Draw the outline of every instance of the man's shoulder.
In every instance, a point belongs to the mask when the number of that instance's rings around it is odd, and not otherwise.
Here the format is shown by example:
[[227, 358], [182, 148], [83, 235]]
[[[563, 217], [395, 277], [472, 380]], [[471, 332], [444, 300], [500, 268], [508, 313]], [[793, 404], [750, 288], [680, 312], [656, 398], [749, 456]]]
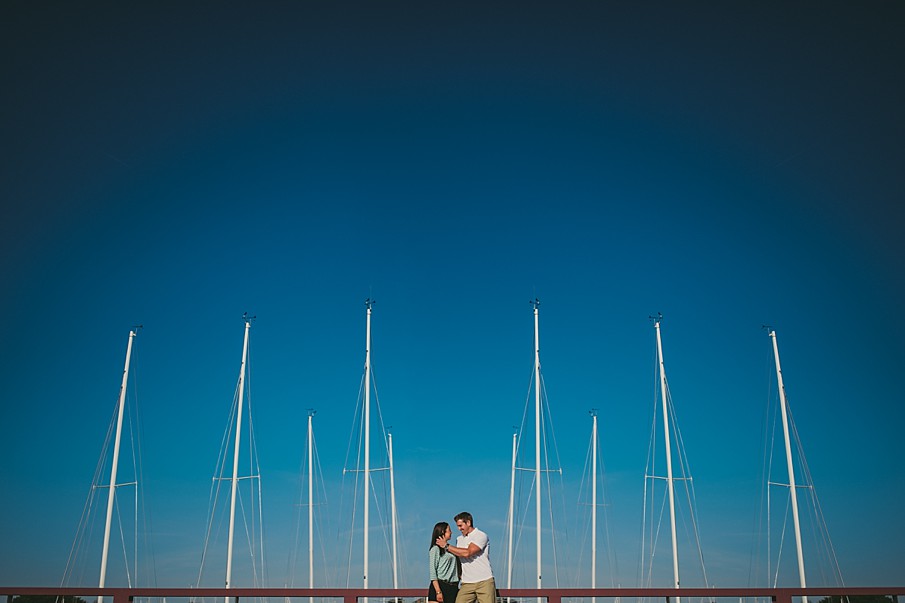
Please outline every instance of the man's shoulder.
[[468, 537], [470, 542], [473, 542], [483, 548], [485, 544], [490, 540], [486, 533], [476, 528], [468, 535]]

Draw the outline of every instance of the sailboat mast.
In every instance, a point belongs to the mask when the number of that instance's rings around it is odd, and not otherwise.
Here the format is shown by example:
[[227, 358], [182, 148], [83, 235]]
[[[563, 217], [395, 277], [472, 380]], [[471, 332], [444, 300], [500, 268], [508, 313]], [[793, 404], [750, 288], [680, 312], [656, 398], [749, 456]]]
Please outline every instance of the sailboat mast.
[[388, 432], [388, 452], [390, 483], [391, 507], [392, 554], [393, 582], [393, 588], [398, 588], [397, 540], [396, 511], [396, 506], [394, 478], [392, 438], [392, 434]]
[[[670, 512], [674, 583], [675, 588], [680, 588], [679, 575], [674, 494], [674, 481], [672, 468], [670, 434], [667, 395], [667, 384], [663, 357], [660, 327], [660, 319], [654, 322], [657, 340], [657, 348], [661, 387], [662, 410], [667, 471], [667, 483]], [[675, 602], [680, 603], [678, 596]]]
[[542, 564], [541, 511], [542, 500], [541, 491], [541, 402], [541, 388], [539, 348], [539, 331], [538, 312], [539, 300], [535, 299], [534, 304], [535, 379], [535, 461], [536, 503], [536, 555], [537, 577], [537, 589], [542, 588], [542, 573], [541, 568]]
[[[512, 456], [511, 479], [509, 505], [509, 509], [507, 563], [507, 588], [512, 588], [512, 572], [513, 550], [514, 512], [515, 475], [516, 471], [517, 443], [518, 434], [514, 432], [512, 444]], [[507, 597], [507, 601], [512, 600]]]
[[[307, 433], [308, 480], [308, 534], [309, 588], [314, 588], [314, 542], [313, 533], [314, 529], [313, 518], [313, 417], [316, 412], [310, 409], [308, 413]], [[309, 599], [309, 603], [313, 603], [313, 597]]]
[[371, 323], [372, 301], [367, 298], [366, 303], [367, 312], [366, 329], [366, 347], [364, 399], [364, 478], [363, 491], [364, 495], [363, 520], [364, 524], [363, 543], [363, 588], [368, 589], [368, 579], [369, 561], [368, 557], [369, 541], [369, 507], [370, 465], [370, 376], [371, 372], [370, 361]]
[[[591, 572], [591, 587], [596, 588], [597, 549], [596, 551], [597, 536], [597, 415], [596, 411], [591, 411], [593, 421], [592, 422], [592, 518], [591, 541], [592, 546], [591, 563], [592, 567]], [[592, 598], [592, 603], [596, 603], [596, 598]]]
[[[236, 502], [237, 494], [239, 458], [244, 396], [244, 384], [246, 369], [250, 323], [250, 319], [246, 314], [242, 358], [238, 386], [238, 401], [234, 450], [234, 457], [233, 472], [231, 482], [231, 491], [230, 514], [227, 553], [227, 562], [225, 588], [230, 588], [231, 581]], [[229, 603], [228, 595], [224, 602]]]
[[[774, 330], [770, 330], [769, 335], [772, 340], [777, 378], [786, 455], [794, 529], [795, 531], [800, 586], [805, 589], [806, 583], [800, 528], [796, 486], [790, 441], [787, 413], [787, 405], [781, 368], [776, 335]], [[802, 603], [807, 603], [807, 596], [802, 596]]]
[[[108, 501], [106, 513], [106, 520], [100, 572], [99, 587], [103, 588], [105, 584], [113, 508], [117, 474], [125, 400], [133, 341], [136, 334], [135, 330], [130, 330], [119, 399], [118, 403], [117, 424], [112, 462], [111, 474], [108, 493]], [[101, 595], [98, 599], [98, 603], [104, 603]]]

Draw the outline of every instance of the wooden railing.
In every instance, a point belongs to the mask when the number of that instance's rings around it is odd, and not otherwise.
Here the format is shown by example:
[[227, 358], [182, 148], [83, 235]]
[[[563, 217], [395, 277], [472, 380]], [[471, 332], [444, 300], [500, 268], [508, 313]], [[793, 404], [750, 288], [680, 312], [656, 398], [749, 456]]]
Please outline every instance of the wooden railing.
[[[111, 588], [85, 587], [0, 587], [0, 596], [44, 595], [89, 597], [102, 596], [112, 598], [113, 603], [131, 603], [135, 598], [151, 599], [182, 598], [193, 601], [202, 598], [232, 598], [238, 603], [240, 599], [278, 599], [293, 598], [342, 599], [344, 603], [356, 603], [363, 598], [378, 599], [382, 601], [400, 599], [424, 599], [427, 588], [373, 588], [369, 589], [355, 588]], [[675, 598], [692, 598], [710, 601], [717, 599], [769, 599], [774, 603], [793, 603], [793, 599], [806, 595], [815, 599], [830, 596], [886, 595], [895, 598], [905, 593], [905, 586], [893, 587], [844, 587], [772, 588], [684, 588], [680, 589], [660, 588], [585, 588], [497, 589], [498, 598], [534, 599], [539, 598], [546, 599], [547, 603], [562, 603], [563, 599], [592, 597], [608, 599], [626, 598], [647, 599], [661, 599], [666, 603]]]

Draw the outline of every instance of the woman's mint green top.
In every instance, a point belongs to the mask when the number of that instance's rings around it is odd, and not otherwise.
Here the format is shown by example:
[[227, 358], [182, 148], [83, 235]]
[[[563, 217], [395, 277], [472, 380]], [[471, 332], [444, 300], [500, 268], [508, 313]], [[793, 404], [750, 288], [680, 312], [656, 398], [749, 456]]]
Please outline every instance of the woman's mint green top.
[[445, 551], [441, 554], [440, 546], [434, 545], [429, 549], [430, 581], [436, 580], [440, 580], [448, 582], [458, 582], [456, 558], [453, 554]]

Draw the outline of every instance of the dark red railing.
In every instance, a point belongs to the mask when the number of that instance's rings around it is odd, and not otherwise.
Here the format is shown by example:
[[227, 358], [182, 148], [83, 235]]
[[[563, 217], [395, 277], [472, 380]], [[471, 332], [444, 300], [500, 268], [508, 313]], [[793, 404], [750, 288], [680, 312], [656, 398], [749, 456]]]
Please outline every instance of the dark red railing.
[[[52, 595], [57, 596], [72, 595], [82, 597], [104, 596], [112, 598], [113, 603], [129, 603], [136, 598], [183, 598], [192, 600], [204, 597], [234, 598], [238, 603], [239, 599], [286, 598], [300, 598], [305, 597], [342, 599], [344, 603], [358, 603], [358, 599], [367, 597], [372, 599], [425, 598], [426, 588], [373, 588], [369, 589], [355, 588], [229, 588], [108, 588], [84, 587], [0, 587], [0, 595]], [[549, 603], [562, 603], [563, 598], [626, 598], [663, 599], [665, 603], [677, 597], [688, 597], [712, 600], [722, 598], [769, 598], [775, 603], [793, 603], [793, 598], [807, 595], [811, 597], [877, 595], [897, 596], [905, 593], [905, 587], [846, 587], [772, 588], [636, 588], [498, 589], [499, 598], [544, 598]]]

